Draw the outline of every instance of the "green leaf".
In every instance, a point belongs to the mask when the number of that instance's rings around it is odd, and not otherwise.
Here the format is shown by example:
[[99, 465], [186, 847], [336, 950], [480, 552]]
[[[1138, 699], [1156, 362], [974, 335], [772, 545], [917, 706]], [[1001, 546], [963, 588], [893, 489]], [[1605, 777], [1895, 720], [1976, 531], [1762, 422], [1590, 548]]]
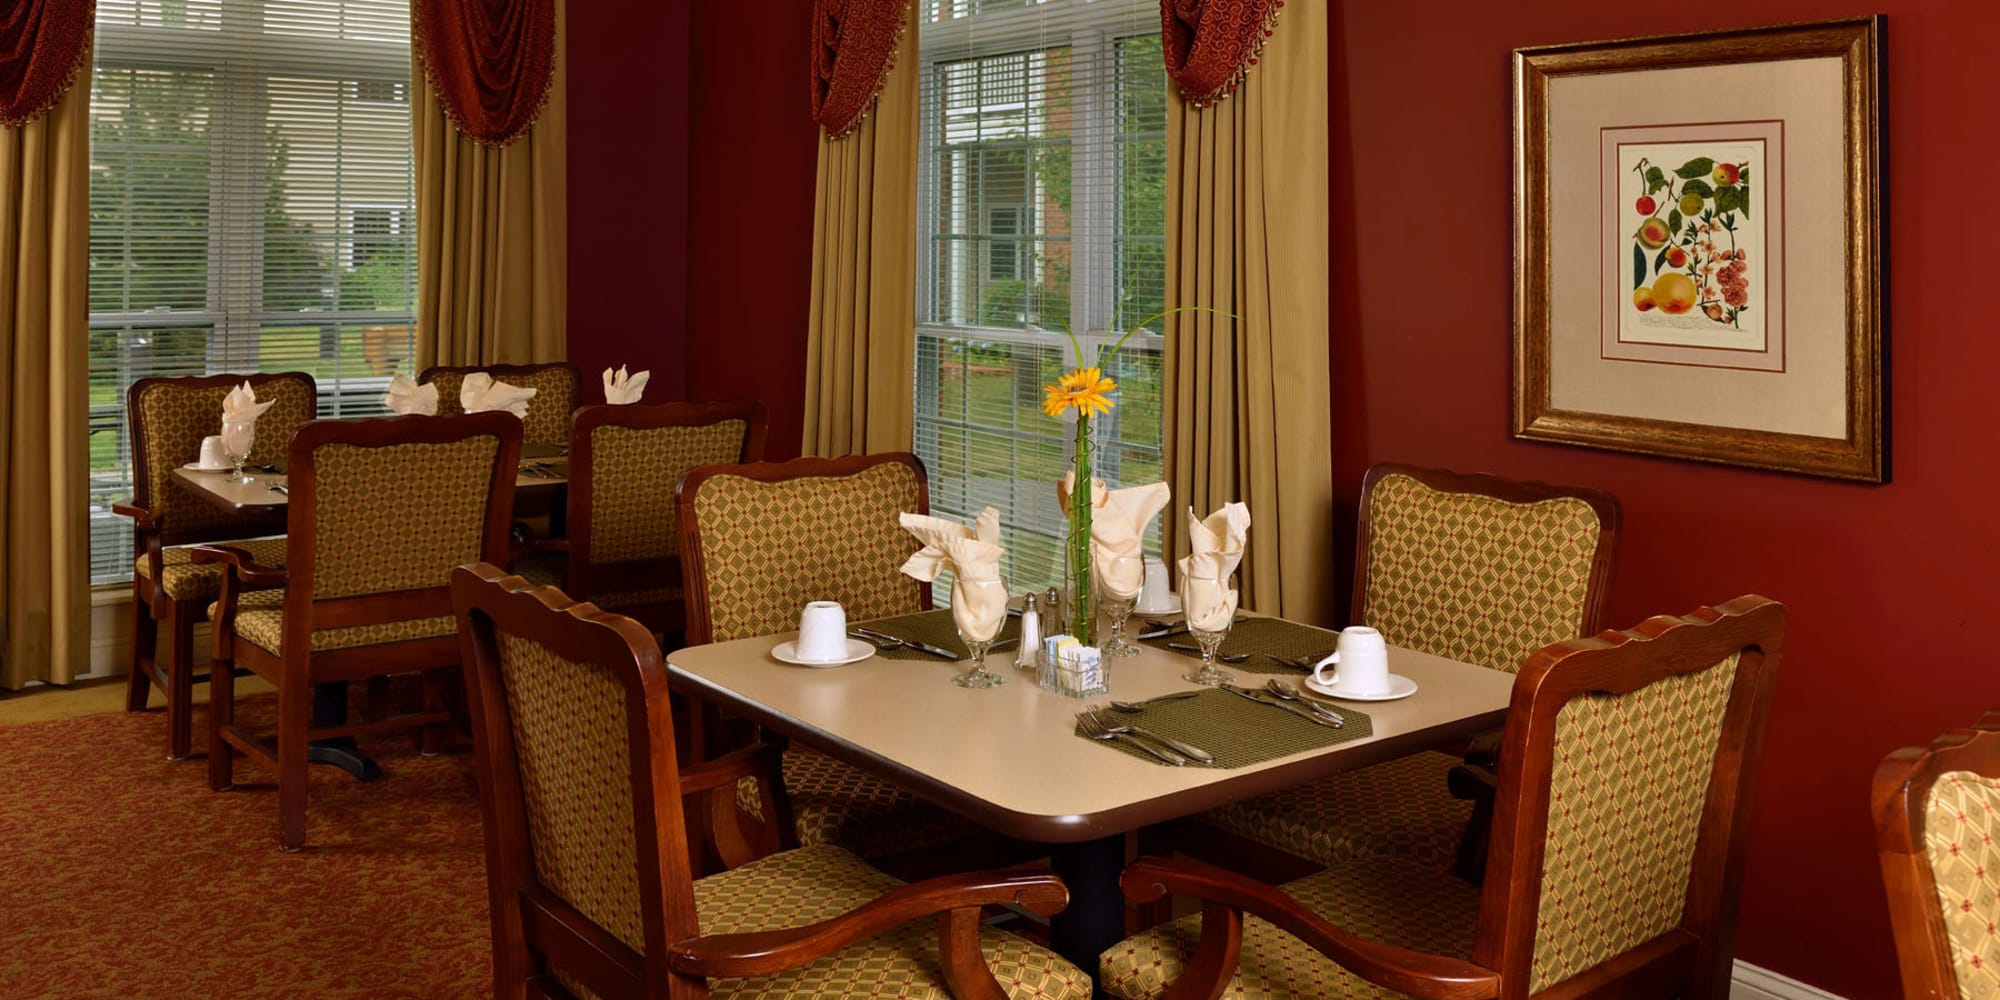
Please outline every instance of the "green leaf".
[[1713, 196], [1715, 190], [1706, 182], [1699, 179], [1689, 179], [1682, 187], [1683, 193], [1695, 193], [1706, 199]]
[[1747, 219], [1750, 215], [1750, 190], [1748, 184], [1742, 184], [1739, 189], [1739, 201], [1741, 210]]
[[1747, 183], [1751, 175], [1751, 170], [1749, 166], [1745, 165], [1739, 168], [1739, 182]]
[[1668, 222], [1668, 228], [1669, 232], [1679, 231], [1682, 227], [1683, 222], [1683, 218], [1678, 208], [1670, 211]]
[[1711, 173], [1714, 167], [1714, 159], [1706, 157], [1693, 158], [1676, 170], [1676, 175], [1683, 179], [1693, 179], [1702, 177]]
[[1716, 210], [1720, 213], [1727, 213], [1741, 207], [1741, 189], [1734, 185], [1724, 185], [1715, 191]]
[[1633, 248], [1633, 257], [1634, 271], [1633, 286], [1635, 290], [1645, 284], [1646, 270], [1646, 261], [1644, 248], [1635, 241]]
[[1655, 258], [1653, 264], [1653, 270], [1656, 275], [1665, 264], [1669, 253], [1669, 249], [1662, 249]]
[[1667, 185], [1662, 169], [1656, 166], [1646, 168], [1645, 179], [1649, 186], [1648, 191], [1649, 193]]

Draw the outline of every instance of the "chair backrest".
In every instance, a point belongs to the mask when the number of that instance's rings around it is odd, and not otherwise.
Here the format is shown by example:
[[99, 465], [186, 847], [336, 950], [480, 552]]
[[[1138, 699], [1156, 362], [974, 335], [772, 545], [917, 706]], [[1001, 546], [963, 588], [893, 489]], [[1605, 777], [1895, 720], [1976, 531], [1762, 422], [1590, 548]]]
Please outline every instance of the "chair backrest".
[[284, 464], [291, 437], [299, 427], [316, 416], [316, 384], [311, 375], [301, 372], [266, 374], [224, 374], [190, 377], [157, 377], [138, 380], [128, 391], [127, 409], [134, 470], [134, 505], [151, 511], [162, 523], [162, 539], [167, 545], [283, 531], [282, 518], [253, 518], [224, 511], [172, 482], [175, 468], [198, 459], [202, 439], [220, 432], [222, 402], [230, 390], [248, 381], [259, 398], [274, 403], [257, 421], [250, 462]]
[[[666, 943], [698, 934], [666, 674], [659, 649], [644, 626], [483, 564], [455, 569], [450, 583], [457, 615], [483, 813], [496, 961], [496, 996], [512, 996], [545, 971], [575, 995], [638, 995], [638, 984], [668, 982]], [[588, 956], [565, 963], [550, 956]]]
[[1878, 766], [1872, 789], [1879, 853], [1906, 998], [1989, 997], [2000, 979], [2000, 934], [1994, 933], [1992, 911], [2000, 879], [2000, 711], [1989, 711], [1971, 728], [1946, 732], [1929, 746], [1899, 749]]
[[760, 461], [769, 420], [763, 405], [755, 401], [731, 401], [587, 406], [575, 413], [570, 438], [567, 519], [570, 551], [565, 590], [577, 599], [658, 585], [660, 580], [680, 582], [679, 545], [674, 490], [684, 473], [703, 465]]
[[[288, 518], [287, 650], [308, 648], [303, 638], [311, 629], [442, 616], [450, 614], [448, 580], [453, 567], [474, 561], [505, 561], [521, 439], [521, 423], [508, 414], [488, 412], [450, 417], [419, 416], [312, 421], [295, 434], [291, 448]], [[294, 628], [302, 641], [291, 642]]]
[[1364, 479], [1359, 517], [1353, 620], [1381, 630], [1390, 644], [1513, 672], [1531, 652], [1551, 643], [1600, 631], [1619, 537], [1618, 501], [1602, 490], [1513, 481], [1493, 476], [1384, 464], [1371, 468]]
[[929, 609], [930, 589], [898, 570], [921, 545], [898, 524], [898, 513], [929, 513], [927, 481], [921, 462], [909, 452], [832, 459], [816, 458], [697, 468], [684, 476], [677, 496], [689, 644], [744, 638], [795, 628], [802, 606], [813, 600], [839, 601], [851, 622]]
[[433, 366], [420, 373], [417, 381], [436, 385], [438, 390], [438, 416], [452, 416], [464, 413], [460, 395], [464, 375], [482, 371], [495, 379], [518, 387], [537, 389], [536, 395], [528, 401], [523, 438], [525, 444], [546, 446], [566, 444], [571, 418], [581, 401], [581, 380], [579, 371], [572, 363], [558, 363], [515, 365]]
[[1580, 996], [1630, 974], [1679, 977], [1658, 995], [1727, 996], [1751, 788], [1783, 642], [1785, 609], [1754, 594], [1681, 617], [1657, 616], [1632, 629], [1549, 645], [1529, 658], [1514, 686], [1500, 758], [1493, 833], [1474, 961], [1501, 974], [1504, 997], [1524, 997], [1561, 983]]

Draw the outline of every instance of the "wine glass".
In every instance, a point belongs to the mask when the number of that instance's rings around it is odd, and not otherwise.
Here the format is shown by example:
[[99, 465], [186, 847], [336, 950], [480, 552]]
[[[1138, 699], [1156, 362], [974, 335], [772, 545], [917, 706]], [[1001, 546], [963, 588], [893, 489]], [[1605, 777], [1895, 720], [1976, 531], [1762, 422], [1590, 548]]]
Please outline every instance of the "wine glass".
[[234, 469], [224, 480], [233, 483], [246, 483], [254, 481], [253, 477], [246, 476], [243, 470], [245, 462], [249, 456], [254, 440], [254, 421], [233, 421], [225, 420], [221, 427], [221, 438], [226, 457], [233, 463]]
[[1232, 680], [1231, 676], [1216, 667], [1216, 657], [1219, 647], [1226, 637], [1233, 619], [1219, 631], [1209, 631], [1190, 626], [1189, 633], [1198, 646], [1202, 659], [1200, 669], [1184, 673], [1184, 679], [1192, 682], [1209, 686], [1219, 686]]
[[[1007, 590], [1004, 580], [968, 581], [956, 579], [953, 586], [954, 620], [960, 640], [967, 646], [972, 668], [953, 677], [953, 684], [968, 688], [990, 688], [1005, 684], [1005, 678], [988, 670], [986, 666], [986, 655], [1006, 618]], [[967, 606], [997, 608], [1001, 617], [999, 623], [981, 623], [988, 638], [974, 640], [958, 620], [961, 601]]]
[[[1126, 625], [1137, 601], [1133, 597], [1119, 598], [1104, 592], [1100, 586], [1100, 606], [1109, 618], [1109, 637], [1100, 648], [1104, 657], [1127, 657], [1136, 655], [1142, 650], [1125, 637]], [[1117, 572], [1121, 578], [1139, 579], [1144, 571], [1137, 557], [1121, 557], [1107, 561], [1097, 579], [1102, 580]]]

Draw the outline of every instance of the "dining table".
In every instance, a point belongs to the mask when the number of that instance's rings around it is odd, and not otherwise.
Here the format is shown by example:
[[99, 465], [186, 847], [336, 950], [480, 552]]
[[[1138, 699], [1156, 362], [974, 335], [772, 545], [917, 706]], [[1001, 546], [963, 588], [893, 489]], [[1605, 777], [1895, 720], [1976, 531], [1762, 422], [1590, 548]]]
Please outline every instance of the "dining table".
[[[999, 688], [970, 689], [951, 684], [952, 675], [968, 665], [939, 659], [892, 659], [883, 654], [832, 669], [780, 663], [772, 650], [797, 636], [788, 632], [677, 649], [666, 656], [672, 687], [881, 778], [993, 831], [1048, 847], [1052, 866], [1070, 889], [1070, 905], [1050, 922], [1051, 947], [1080, 968], [1094, 972], [1099, 954], [1124, 937], [1125, 903], [1116, 881], [1126, 862], [1126, 833], [1408, 754], [1500, 726], [1511, 697], [1513, 674], [1407, 649], [1389, 647], [1389, 670], [1416, 683], [1416, 692], [1398, 700], [1358, 702], [1313, 698], [1365, 723], [1365, 735], [1233, 767], [1172, 766], [1079, 736], [1076, 713], [1118, 699], [1129, 703], [1201, 688], [1182, 678], [1196, 661], [1177, 650], [1144, 644], [1136, 655], [1108, 660], [1108, 692], [1082, 700], [1039, 687], [1035, 671], [1015, 668], [1012, 653], [990, 655], [989, 667], [1007, 679]], [[1243, 690], [1261, 688], [1273, 674], [1222, 665]], [[1260, 734], [1216, 733], [1217, 740], [1255, 743]], [[1327, 631], [1323, 643], [1330, 650], [1338, 633]]]

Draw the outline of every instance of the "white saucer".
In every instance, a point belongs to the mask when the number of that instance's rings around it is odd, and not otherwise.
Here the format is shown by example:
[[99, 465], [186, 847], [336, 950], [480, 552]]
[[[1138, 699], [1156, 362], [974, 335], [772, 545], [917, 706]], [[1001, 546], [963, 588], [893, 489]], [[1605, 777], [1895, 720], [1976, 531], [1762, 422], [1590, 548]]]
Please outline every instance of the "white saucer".
[[816, 668], [836, 667], [864, 660], [874, 655], [877, 651], [877, 647], [870, 643], [861, 640], [849, 638], [846, 642], [847, 655], [842, 659], [826, 661], [799, 659], [796, 654], [796, 641], [788, 641], [777, 644], [771, 651], [773, 657], [785, 663]]
[[197, 463], [185, 463], [181, 468], [192, 471], [217, 472], [224, 472], [233, 471], [235, 465], [231, 464], [224, 464], [216, 466], [208, 466]]
[[1183, 610], [1177, 595], [1169, 594], [1169, 601], [1158, 606], [1135, 606], [1134, 613], [1146, 615], [1158, 615], [1179, 614]]
[[1303, 679], [1303, 686], [1316, 693], [1337, 699], [1359, 701], [1389, 701], [1403, 698], [1415, 693], [1419, 689], [1415, 681], [1401, 675], [1389, 674], [1389, 691], [1378, 693], [1356, 693], [1323, 684], [1314, 677], [1308, 676]]

